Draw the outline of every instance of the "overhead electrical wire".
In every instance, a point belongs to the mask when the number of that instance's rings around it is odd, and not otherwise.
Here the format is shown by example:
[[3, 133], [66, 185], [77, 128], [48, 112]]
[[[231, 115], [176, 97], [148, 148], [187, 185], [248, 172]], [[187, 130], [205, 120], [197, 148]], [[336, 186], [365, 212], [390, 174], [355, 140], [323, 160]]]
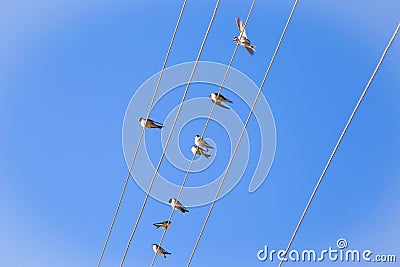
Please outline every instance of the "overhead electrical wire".
[[189, 88], [195, 72], [207, 39], [215, 18], [221, 0], [217, 0], [214, 10], [207, 29], [206, 33], [204, 37], [193, 68], [184, 92], [173, 123], [169, 134], [167, 139], [161, 156], [152, 179], [151, 181], [144, 200], [134, 227], [132, 231], [123, 255], [120, 265], [122, 267], [125, 261], [132, 240], [137, 228], [142, 215], [153, 185], [164, 157], [173, 132], [179, 116], [183, 105], [186, 98], [187, 94]]
[[294, 12], [297, 6], [298, 0], [296, 0], [291, 11], [283, 31], [277, 45], [272, 58], [269, 64], [266, 72], [259, 89], [255, 99], [253, 103], [246, 121], [235, 148], [231, 157], [229, 161], [220, 184], [205, 220], [196, 242], [189, 259], [187, 265], [189, 267], [191, 263], [200, 241], [205, 229], [207, 223], [209, 219], [224, 182], [237, 151], [242, 138], [246, 130], [248, 124], [252, 115], [254, 109], [262, 90], [276, 56], [279, 49], [288, 27], [290, 23]]
[[[235, 56], [238, 48], [239, 44], [236, 44], [235, 48], [226, 71], [220, 86], [219, 85], [219, 90], [216, 98], [218, 99], [224, 85]], [[180, 197], [188, 177], [193, 163], [195, 158], [196, 158], [196, 155], [193, 155], [183, 181], [176, 199], [179, 200]], [[211, 119], [214, 109], [216, 105], [216, 102], [214, 102], [211, 109], [210, 113], [208, 117], [201, 136], [201, 139], [203, 139], [209, 123]], [[251, 14], [256, 1], [257, 0], [253, 0], [251, 6], [244, 24], [243, 27], [245, 29]], [[168, 229], [169, 228], [165, 228], [158, 244], [160, 247], [162, 243]], [[156, 257], [157, 257], [157, 253], [154, 253], [154, 254], [150, 267], [154, 265]], [[174, 213], [175, 209], [172, 209], [168, 221], [171, 221], [172, 217]], [[242, 34], [242, 32], [241, 31], [239, 38], [239, 40]]]
[[[112, 221], [104, 244], [98, 261], [97, 267], [100, 266], [112, 231], [125, 193], [132, 171], [142, 139], [143, 139], [145, 128], [143, 127], [134, 155], [129, 168], [128, 174], [125, 181], [116, 209], [114, 213]], [[155, 89], [147, 114], [146, 119], [148, 119], [150, 115], [161, 80], [173, 45], [175, 38], [177, 32], [186, 6], [187, 0], [184, 0], [181, 9], [174, 31], [164, 61]]]
[[278, 267], [280, 267], [282, 264], [291, 246], [305, 216], [309, 208], [324, 177], [339, 146], [351, 123], [356, 113], [368, 90], [386, 55], [390, 47], [398, 32], [400, 27], [400, 22], [396, 29], [384, 51], [363, 92], [359, 99], [342, 132], [328, 160], [318, 181], [313, 191], [303, 212], [296, 227], [283, 256], [279, 263]]

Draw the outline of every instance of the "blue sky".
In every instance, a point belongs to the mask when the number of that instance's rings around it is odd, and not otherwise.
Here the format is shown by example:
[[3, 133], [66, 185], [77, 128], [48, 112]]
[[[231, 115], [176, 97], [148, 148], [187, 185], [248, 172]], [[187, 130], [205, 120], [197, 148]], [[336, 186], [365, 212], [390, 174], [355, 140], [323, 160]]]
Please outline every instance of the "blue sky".
[[[122, 148], [122, 125], [126, 108], [137, 88], [152, 75], [160, 70], [182, 2], [136, 1], [37, 1], [33, 2], [19, 1], [0, 1], [0, 161], [0, 209], [3, 215], [0, 221], [0, 266], [91, 266], [96, 265], [127, 171]], [[273, 112], [277, 135], [276, 155], [271, 171], [260, 189], [250, 195], [247, 190], [255, 164], [250, 163], [243, 178], [233, 191], [217, 203], [191, 266], [217, 265], [242, 266], [276, 266], [277, 262], [259, 262], [255, 253], [265, 245], [279, 250], [286, 246], [308, 199], [341, 131], [399, 21], [399, 2], [394, 0], [378, 1], [345, 0], [319, 1], [300, 1], [264, 89], [264, 94]], [[370, 249], [379, 254], [395, 254], [400, 258], [399, 235], [399, 174], [400, 145], [399, 98], [400, 78], [399, 74], [400, 40], [396, 38], [336, 156], [293, 244], [296, 249], [324, 249], [335, 244], [338, 238], [345, 237], [352, 249]], [[261, 81], [294, 1], [257, 1], [247, 29], [248, 35], [258, 50], [252, 58], [241, 48], [232, 65], [247, 75], [258, 85]], [[209, 21], [215, 1], [189, 1], [167, 66], [194, 60]], [[234, 48], [233, 38], [237, 33], [234, 16], [245, 17], [252, 2], [247, 1], [222, 1], [201, 59], [227, 64]], [[188, 215], [175, 214], [173, 227], [168, 231], [163, 246], [174, 254], [167, 261], [158, 258], [156, 264], [162, 266], [181, 266], [186, 263], [209, 206], [193, 208]], [[144, 197], [144, 192], [134, 183], [130, 183], [102, 265], [115, 266], [119, 263], [128, 238]], [[153, 253], [149, 245], [158, 241], [162, 233], [153, 229], [152, 223], [169, 215], [170, 208], [150, 198], [127, 258], [126, 266], [150, 264]], [[214, 163], [207, 176], [217, 175], [223, 170], [227, 159]], [[190, 129], [184, 129], [179, 140], [190, 148], [193, 136]], [[170, 111], [167, 104], [157, 106], [154, 114], [159, 116]], [[220, 129], [215, 127], [206, 132], [208, 136], [220, 136]], [[247, 109], [238, 105], [237, 113], [243, 118], [247, 115]], [[249, 126], [249, 133], [258, 132], [255, 122]], [[158, 144], [153, 149], [152, 159], [157, 160]], [[198, 93], [189, 90], [188, 98], [198, 97]], [[224, 245], [234, 246], [234, 254], [227, 251]]]

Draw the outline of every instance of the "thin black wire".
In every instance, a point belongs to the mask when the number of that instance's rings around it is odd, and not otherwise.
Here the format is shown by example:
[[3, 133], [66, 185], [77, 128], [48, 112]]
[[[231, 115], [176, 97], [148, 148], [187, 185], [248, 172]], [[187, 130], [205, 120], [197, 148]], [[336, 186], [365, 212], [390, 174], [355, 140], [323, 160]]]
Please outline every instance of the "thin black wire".
[[199, 235], [188, 262], [186, 267], [189, 267], [192, 261], [193, 257], [195, 253], [208, 221], [214, 207], [219, 194], [231, 165], [237, 151], [242, 138], [246, 130], [248, 124], [252, 115], [254, 109], [266, 80], [281, 44], [282, 41], [295, 10], [298, 2], [298, 0], [296, 0], [294, 4], [286, 24], [278, 43], [272, 58], [270, 62], [265, 75], [262, 82], [256, 97], [251, 108], [248, 116], [240, 136], [233, 153], [231, 157], [226, 170], [222, 179], [219, 187], [210, 208]]
[[330, 156], [328, 161], [325, 166], [321, 175], [312, 193], [299, 221], [291, 238], [283, 256], [278, 266], [279, 267], [281, 266], [291, 246], [305, 216], [325, 175], [338, 148], [359, 107], [365, 96], [370, 86], [386, 55], [386, 54], [398, 32], [400, 27], [400, 23], [399, 23], [393, 35], [385, 49], [376, 67], [365, 88], [357, 103], [342, 132]]
[[120, 265], [122, 267], [126, 258], [132, 240], [137, 228], [142, 215], [149, 196], [151, 190], [158, 173], [158, 171], [161, 165], [162, 161], [164, 157], [173, 132], [179, 116], [183, 105], [187, 95], [188, 90], [192, 80], [202, 53], [205, 44], [212, 26], [215, 17], [221, 0], [217, 0], [214, 10], [205, 35], [198, 54], [192, 71], [187, 84], [180, 104], [171, 129], [166, 142], [160, 159], [158, 163], [157, 167], [150, 184], [146, 196], [131, 234], [123, 256]]
[[[217, 98], [218, 98], [223, 87], [234, 59], [235, 56], [239, 45], [237, 43], [234, 50], [234, 51], [232, 55], [228, 66], [218, 91]], [[188, 168], [186, 172], [185, 177], [180, 188], [178, 195], [176, 198], [178, 201], [180, 197], [188, 177], [193, 163], [196, 156], [197, 155], [193, 155]], [[212, 116], [216, 103], [217, 102], [214, 102], [202, 133], [201, 138], [203, 139], [210, 120]], [[253, 0], [252, 4], [243, 27], [245, 29], [251, 14], [256, 1], [257, 0]], [[158, 245], [161, 246], [167, 231], [167, 228], [165, 228], [162, 235]], [[157, 255], [155, 252], [150, 266], [151, 267], [154, 265]], [[172, 209], [168, 221], [171, 221], [172, 217], [174, 213], [175, 209]], [[243, 35], [241, 31], [240, 36]]]
[[[97, 267], [101, 266], [101, 262], [105, 252], [110, 237], [122, 202], [131, 174], [137, 155], [140, 145], [144, 135], [145, 128], [143, 127], [131, 164], [120, 196], [109, 230], [104, 244], [98, 261]], [[159, 76], [158, 80], [147, 114], [146, 119], [148, 119], [150, 115], [161, 80], [172, 48], [177, 31], [179, 27], [182, 16], [186, 6], [187, 0], [184, 0], [179, 16], [178, 20], [175, 27], [164, 62]]]

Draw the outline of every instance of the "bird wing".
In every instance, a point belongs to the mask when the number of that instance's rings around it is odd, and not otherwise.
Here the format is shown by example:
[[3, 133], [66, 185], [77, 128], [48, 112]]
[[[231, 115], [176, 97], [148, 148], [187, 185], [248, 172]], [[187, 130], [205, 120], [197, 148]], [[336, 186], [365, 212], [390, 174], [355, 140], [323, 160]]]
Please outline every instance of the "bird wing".
[[254, 53], [254, 49], [250, 48], [252, 47], [245, 46], [245, 48], [252, 56]]
[[185, 213], [185, 209], [183, 207], [180, 206], [176, 208], [183, 213]]
[[[207, 148], [213, 148], [213, 147], [209, 145], [206, 141], [204, 141]], [[207, 149], [207, 151], [208, 151], [208, 150]]]
[[226, 106], [219, 102], [215, 102], [215, 104], [221, 107], [226, 109], [230, 109], [230, 108]]
[[165, 254], [170, 255], [171, 253], [162, 248], [160, 249], [162, 249], [162, 253], [160, 254], [163, 254], [164, 258], [166, 258]]
[[239, 32], [240, 32], [242, 37], [246, 37], [247, 38], [246, 32], [241, 19], [237, 17], [236, 16], [236, 21], [238, 28]]
[[204, 147], [207, 152], [209, 151], [209, 148], [212, 148], [206, 141], [202, 140], [202, 145], [201, 143], [202, 147]]
[[238, 28], [239, 32], [242, 32], [244, 30], [242, 21], [241, 20], [239, 17], [236, 17], [236, 21]]
[[180, 200], [176, 200], [176, 202], [175, 206], [178, 207], [183, 207], [183, 205], [178, 201]]
[[[163, 125], [162, 123], [151, 120], [152, 123], [160, 126], [164, 126]], [[150, 120], [149, 119], [149, 121], [150, 121]]]
[[208, 148], [212, 148], [206, 141], [202, 139], [201, 144], [203, 147], [207, 148], [207, 152], [208, 150]]
[[211, 155], [209, 154], [207, 154], [204, 152], [201, 154], [206, 158], [208, 159]]
[[199, 147], [200, 151], [200, 154], [205, 157], [207, 158], [211, 156], [212, 155], [207, 154], [204, 149], [200, 148]]
[[219, 95], [219, 100], [225, 102], [230, 102], [232, 101], [228, 99], [222, 95]]

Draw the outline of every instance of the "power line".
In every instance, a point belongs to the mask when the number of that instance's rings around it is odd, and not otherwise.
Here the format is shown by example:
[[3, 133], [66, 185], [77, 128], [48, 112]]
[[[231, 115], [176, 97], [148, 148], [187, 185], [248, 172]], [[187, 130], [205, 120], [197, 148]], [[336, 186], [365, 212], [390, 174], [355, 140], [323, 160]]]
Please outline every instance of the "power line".
[[292, 18], [294, 12], [297, 6], [298, 0], [296, 0], [294, 4], [288, 19], [285, 26], [271, 60], [261, 84], [258, 92], [251, 108], [248, 116], [233, 153], [231, 157], [226, 170], [222, 179], [219, 187], [210, 208], [201, 230], [188, 262], [186, 267], [189, 267], [191, 263], [204, 231], [207, 223], [214, 207], [217, 199], [226, 177], [237, 151], [242, 138], [246, 130], [248, 124], [252, 115], [254, 109], [266, 80], [281, 44]]
[[[217, 100], [223, 87], [227, 77], [232, 64], [238, 48], [239, 44], [236, 44], [234, 51], [232, 55], [228, 66], [223, 79], [219, 88], [219, 90], [216, 98]], [[180, 197], [188, 177], [193, 163], [196, 156], [197, 155], [193, 155], [181, 186], [178, 195], [176, 199], [179, 200]], [[203, 139], [210, 120], [212, 116], [216, 103], [217, 102], [214, 102], [202, 133], [201, 138]], [[252, 4], [243, 27], [245, 29], [251, 14], [256, 1], [257, 0], [253, 0]], [[161, 238], [158, 245], [161, 246], [161, 245], [166, 234], [168, 228], [165, 228], [164, 230]], [[157, 257], [157, 253], [154, 253], [154, 254], [150, 267], [154, 265], [156, 257]], [[172, 217], [174, 213], [175, 209], [172, 209], [168, 221], [171, 221]], [[243, 32], [241, 32], [239, 38], [239, 40], [241, 36]]]
[[[143, 127], [132, 161], [121, 193], [110, 227], [104, 244], [98, 261], [97, 267], [99, 267], [101, 263], [103, 257], [112, 231], [123, 199], [132, 170], [142, 139], [144, 135], [145, 128]], [[146, 119], [148, 119], [150, 115], [160, 83], [171, 51], [175, 38], [178, 29], [181, 21], [182, 16], [186, 6], [187, 0], [184, 0], [172, 37], [169, 46], [167, 53], [165, 57], [163, 65], [159, 76], [153, 96], [147, 114]]]
[[343, 138], [355, 115], [369, 88], [387, 53], [387, 52], [391, 45], [398, 32], [400, 27], [400, 23], [399, 23], [394, 33], [384, 51], [376, 67], [365, 88], [357, 103], [342, 132], [331, 154], [315, 187], [303, 212], [293, 234], [291, 238], [283, 256], [278, 266], [279, 267], [281, 266], [291, 246], [305, 216], [325, 175], [338, 148]]
[[173, 132], [179, 116], [183, 105], [186, 98], [189, 87], [192, 80], [202, 53], [204, 47], [216, 15], [220, 2], [220, 0], [217, 0], [212, 16], [207, 29], [206, 33], [204, 37], [198, 54], [193, 68], [187, 84], [180, 104], [172, 126], [171, 130], [169, 134], [155, 172], [149, 186], [146, 196], [131, 234], [123, 256], [120, 265], [122, 267], [126, 258], [130, 245], [137, 228], [142, 215], [149, 196], [151, 190], [165, 154]]

